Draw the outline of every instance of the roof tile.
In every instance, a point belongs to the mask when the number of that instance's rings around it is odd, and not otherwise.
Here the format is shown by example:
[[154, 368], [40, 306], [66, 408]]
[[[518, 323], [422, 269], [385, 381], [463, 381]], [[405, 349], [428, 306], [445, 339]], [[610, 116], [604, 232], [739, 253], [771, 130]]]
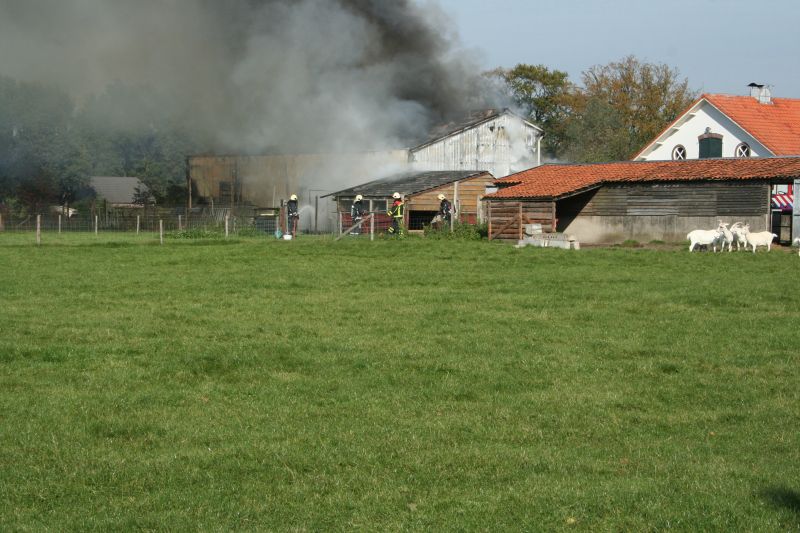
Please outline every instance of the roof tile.
[[800, 179], [800, 157], [776, 157], [772, 158], [733, 159], [708, 159], [677, 161], [633, 161], [587, 164], [546, 164], [494, 181], [503, 188], [485, 197], [489, 199], [512, 198], [539, 198], [554, 199], [597, 187], [605, 183], [729, 180], [786, 179]]

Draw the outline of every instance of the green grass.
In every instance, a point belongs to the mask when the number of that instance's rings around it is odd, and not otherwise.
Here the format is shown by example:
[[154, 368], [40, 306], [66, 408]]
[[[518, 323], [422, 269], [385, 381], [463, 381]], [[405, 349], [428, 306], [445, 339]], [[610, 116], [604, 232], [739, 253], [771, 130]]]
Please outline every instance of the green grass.
[[370, 242], [304, 238], [291, 242], [257, 239], [157, 242], [157, 238], [65, 236], [36, 248], [31, 235], [0, 234], [0, 530], [394, 530], [771, 531], [800, 529], [800, 295], [797, 291], [798, 257], [779, 249], [769, 253], [691, 254], [681, 251], [613, 248], [572, 251], [513, 247], [496, 243], [407, 239]]

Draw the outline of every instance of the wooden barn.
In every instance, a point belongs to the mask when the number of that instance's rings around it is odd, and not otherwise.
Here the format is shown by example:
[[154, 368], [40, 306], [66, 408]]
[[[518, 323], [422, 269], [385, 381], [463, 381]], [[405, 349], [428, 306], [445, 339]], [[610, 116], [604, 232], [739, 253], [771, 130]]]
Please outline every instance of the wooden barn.
[[467, 223], [477, 223], [483, 219], [483, 207], [481, 199], [484, 195], [487, 187], [492, 186], [495, 179], [489, 172], [470, 170], [444, 171], [406, 172], [375, 180], [328, 195], [334, 200], [341, 227], [345, 229], [351, 225], [350, 209], [356, 195], [362, 195], [365, 209], [376, 214], [376, 220], [379, 228], [387, 227], [391, 222], [386, 212], [392, 201], [392, 194], [398, 192], [403, 196], [405, 204], [405, 227], [411, 231], [422, 230], [436, 215], [440, 205], [439, 194], [443, 194], [455, 205], [457, 212], [457, 220]]
[[[800, 177], [800, 156], [752, 159], [708, 159], [677, 161], [621, 162], [590, 164], [548, 164], [496, 180], [497, 191], [486, 196], [491, 238], [518, 240], [525, 224], [541, 224], [544, 232], [558, 231], [572, 235], [583, 243], [612, 243], [631, 239], [646, 243], [652, 240], [683, 241], [690, 230], [715, 228], [719, 221], [749, 223], [753, 232], [771, 230], [771, 186], [779, 184], [789, 184]], [[790, 241], [791, 229], [780, 236], [780, 241]]]

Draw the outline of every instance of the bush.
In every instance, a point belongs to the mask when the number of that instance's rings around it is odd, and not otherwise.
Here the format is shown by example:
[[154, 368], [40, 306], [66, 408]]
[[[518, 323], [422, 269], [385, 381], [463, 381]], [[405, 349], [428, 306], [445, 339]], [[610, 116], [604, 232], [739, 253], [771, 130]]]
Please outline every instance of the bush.
[[224, 233], [217, 229], [195, 228], [191, 228], [183, 230], [170, 232], [166, 234], [166, 237], [176, 239], [219, 239], [224, 237]]
[[439, 228], [435, 228], [429, 225], [424, 227], [424, 234], [426, 238], [456, 240], [479, 240], [488, 237], [488, 228], [487, 224], [469, 224], [456, 222], [451, 232], [450, 226], [444, 226]]
[[263, 237], [266, 235], [265, 232], [259, 230], [253, 226], [246, 226], [241, 228], [237, 229], [236, 236], [239, 237]]

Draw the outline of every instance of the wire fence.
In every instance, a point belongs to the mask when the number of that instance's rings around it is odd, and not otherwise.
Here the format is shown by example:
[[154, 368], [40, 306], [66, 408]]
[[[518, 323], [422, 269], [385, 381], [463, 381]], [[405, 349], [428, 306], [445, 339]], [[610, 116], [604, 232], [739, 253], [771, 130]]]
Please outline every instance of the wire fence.
[[[161, 208], [145, 210], [124, 210], [75, 215], [57, 214], [52, 212], [17, 215], [0, 211], [0, 234], [35, 234], [37, 243], [41, 243], [42, 235], [46, 239], [53, 235], [112, 235], [139, 236], [150, 238], [181, 237], [191, 238], [240, 236], [285, 238], [291, 226], [285, 218], [287, 213], [279, 208], [253, 209], [216, 208], [196, 209], [188, 213], [182, 208]], [[336, 213], [331, 230], [321, 233], [335, 239], [373, 239], [393, 234], [393, 219], [384, 212], [366, 212], [360, 219], [355, 219], [348, 213]], [[295, 237], [311, 232], [301, 224]], [[402, 227], [404, 234], [409, 230], [406, 220]]]

